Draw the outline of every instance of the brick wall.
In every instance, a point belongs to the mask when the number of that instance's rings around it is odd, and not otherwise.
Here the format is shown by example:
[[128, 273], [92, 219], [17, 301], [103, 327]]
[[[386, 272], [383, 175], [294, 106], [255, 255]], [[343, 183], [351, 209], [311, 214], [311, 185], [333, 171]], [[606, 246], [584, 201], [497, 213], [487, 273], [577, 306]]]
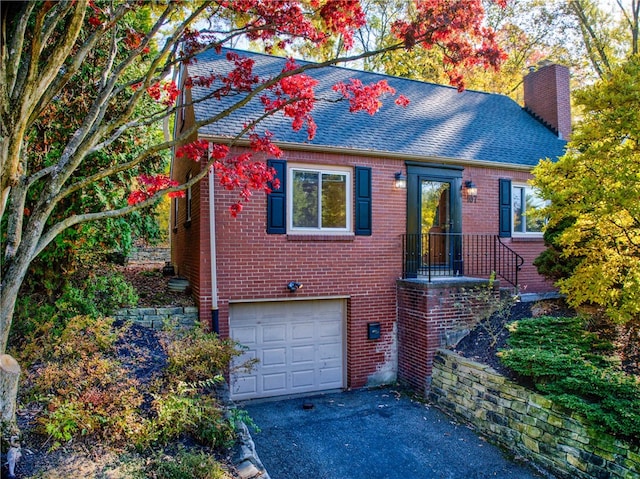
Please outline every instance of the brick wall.
[[[431, 283], [427, 283], [414, 280], [402, 280], [397, 282], [398, 320], [398, 380], [424, 395], [429, 387], [434, 357], [438, 349], [454, 343], [475, 324], [479, 316], [488, 305], [478, 302], [478, 291], [482, 289], [487, 292], [490, 287], [488, 280], [448, 280], [440, 279]], [[498, 284], [494, 283], [494, 298], [499, 296]]]
[[[230, 192], [216, 184], [215, 192], [216, 202], [215, 206], [219, 327], [222, 336], [229, 335], [229, 303], [235, 301], [263, 301], [301, 298], [346, 297], [347, 377], [348, 386], [357, 387], [390, 378], [395, 369], [397, 300], [396, 280], [402, 276], [402, 236], [406, 231], [406, 190], [394, 189], [394, 173], [405, 170], [403, 160], [352, 156], [313, 152], [285, 152], [285, 159], [290, 162], [324, 166], [372, 167], [373, 202], [373, 236], [335, 235], [266, 235], [266, 194], [256, 192], [237, 218], [231, 218], [228, 207], [238, 199], [236, 192]], [[201, 323], [209, 324], [212, 303], [209, 252], [209, 225], [208, 182], [204, 179], [194, 191], [192, 222], [188, 228], [181, 221], [185, 199], [181, 200], [177, 232], [173, 233], [173, 261], [178, 274], [188, 277], [199, 302]], [[498, 178], [509, 177], [524, 182], [530, 177], [529, 173], [488, 168], [470, 167], [464, 170], [464, 180], [471, 179], [479, 186], [478, 203], [463, 202], [463, 232], [496, 234], [498, 230]], [[513, 242], [512, 247], [521, 254], [531, 250], [521, 275], [528, 290], [549, 291], [553, 287], [539, 278], [530, 262], [544, 247], [542, 239], [531, 242]], [[381, 322], [381, 340], [367, 340], [367, 322]], [[303, 288], [293, 294], [285, 286], [291, 280], [303, 283]], [[178, 179], [186, 175], [186, 167], [175, 162], [174, 171]]]
[[552, 64], [541, 67], [524, 77], [524, 98], [525, 108], [544, 123], [548, 125], [564, 139], [568, 139], [571, 134], [570, 78], [569, 69], [563, 65]]
[[[526, 184], [533, 176], [527, 171], [508, 171], [491, 168], [465, 167], [463, 174], [463, 185], [466, 180], [471, 180], [478, 186], [478, 196], [475, 203], [468, 203], [463, 196], [462, 227], [462, 233], [497, 234], [499, 227], [498, 221], [499, 189], [499, 178], [508, 178], [512, 180], [512, 184]], [[546, 248], [541, 237], [515, 237], [511, 238], [502, 238], [502, 242], [524, 258], [524, 263], [518, 278], [521, 293], [541, 293], [555, 291], [553, 284], [538, 274], [533, 262], [536, 257]]]
[[[394, 327], [396, 316], [395, 282], [402, 274], [401, 234], [405, 229], [406, 190], [394, 190], [394, 173], [402, 169], [402, 163], [398, 161], [311, 153], [286, 153], [287, 161], [321, 165], [366, 166], [373, 168], [373, 235], [369, 236], [337, 235], [266, 235], [266, 196], [262, 193], [256, 193], [236, 220], [230, 216], [228, 208], [237, 198], [235, 193], [216, 188], [217, 263], [219, 292], [219, 313], [221, 334], [228, 335], [228, 320], [229, 302], [241, 300], [280, 300], [290, 298], [318, 298], [336, 296], [347, 297], [346, 335], [347, 339], [347, 384], [352, 387], [359, 387], [375, 381], [382, 375], [395, 347]], [[381, 340], [367, 340], [367, 322], [381, 322]], [[291, 280], [303, 283], [303, 288], [294, 293], [289, 292], [285, 285]]]
[[546, 398], [508, 380], [488, 366], [474, 362], [450, 351], [440, 350], [434, 364], [430, 398], [438, 407], [465, 420], [491, 439], [507, 448], [514, 453], [529, 459], [562, 478], [581, 479], [601, 478], [618, 479], [640, 478], [640, 448], [590, 427], [578, 416], [554, 404]]
[[[211, 311], [211, 289], [209, 251], [209, 237], [208, 182], [206, 177], [192, 187], [191, 221], [187, 221], [187, 198], [176, 198], [172, 199], [171, 222], [171, 242], [172, 246], [171, 259], [177, 275], [188, 278], [195, 298], [201, 311]], [[185, 182], [188, 174], [195, 175], [200, 171], [200, 164], [189, 160], [174, 160], [172, 175], [177, 181]], [[210, 327], [210, 313], [203, 313], [200, 320], [205, 326]], [[176, 220], [174, 205], [178, 201], [178, 215]]]

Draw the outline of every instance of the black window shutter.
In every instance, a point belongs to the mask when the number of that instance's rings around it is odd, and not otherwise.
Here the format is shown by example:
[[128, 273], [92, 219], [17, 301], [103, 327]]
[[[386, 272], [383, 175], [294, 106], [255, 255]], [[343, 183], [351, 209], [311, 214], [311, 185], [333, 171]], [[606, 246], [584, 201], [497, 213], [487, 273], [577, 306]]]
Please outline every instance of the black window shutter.
[[499, 237], [510, 237], [512, 228], [511, 223], [512, 219], [511, 214], [511, 179], [499, 179]]
[[286, 160], [277, 160], [273, 159], [267, 161], [267, 165], [276, 170], [276, 177], [280, 181], [279, 189], [273, 189], [267, 196], [267, 234], [286, 234]]
[[355, 167], [355, 235], [361, 235], [368, 236], [372, 235], [372, 170], [368, 167]]

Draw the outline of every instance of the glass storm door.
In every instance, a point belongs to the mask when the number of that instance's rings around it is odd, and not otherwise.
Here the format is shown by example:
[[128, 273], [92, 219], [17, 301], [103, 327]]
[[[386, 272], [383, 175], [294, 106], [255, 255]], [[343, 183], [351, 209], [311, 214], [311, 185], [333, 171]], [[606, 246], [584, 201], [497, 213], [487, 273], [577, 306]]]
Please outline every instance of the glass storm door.
[[451, 262], [451, 243], [449, 234], [452, 228], [451, 213], [451, 181], [437, 181], [430, 179], [420, 179], [420, 227], [422, 239], [422, 266], [430, 265], [437, 268], [449, 267]]

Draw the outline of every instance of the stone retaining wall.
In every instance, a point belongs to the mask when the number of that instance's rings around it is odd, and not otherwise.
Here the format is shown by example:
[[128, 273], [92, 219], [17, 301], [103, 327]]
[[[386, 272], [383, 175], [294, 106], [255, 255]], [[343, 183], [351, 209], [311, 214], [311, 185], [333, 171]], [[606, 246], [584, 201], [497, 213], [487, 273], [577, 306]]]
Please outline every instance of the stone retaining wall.
[[477, 363], [446, 350], [439, 350], [434, 359], [430, 398], [437, 406], [471, 423], [481, 432], [508, 449], [529, 459], [560, 477], [587, 479], [599, 478], [622, 479], [640, 478], [640, 448], [629, 444], [584, 425], [579, 417], [554, 404], [548, 399], [512, 382], [488, 366]]
[[127, 258], [128, 264], [139, 264], [162, 263], [171, 261], [171, 253], [169, 247], [134, 247], [129, 254]]
[[117, 311], [113, 317], [117, 320], [131, 321], [143, 326], [158, 329], [162, 329], [168, 321], [175, 321], [179, 327], [191, 327], [195, 325], [198, 320], [198, 308], [193, 306], [189, 307], [170, 307], [127, 308]]

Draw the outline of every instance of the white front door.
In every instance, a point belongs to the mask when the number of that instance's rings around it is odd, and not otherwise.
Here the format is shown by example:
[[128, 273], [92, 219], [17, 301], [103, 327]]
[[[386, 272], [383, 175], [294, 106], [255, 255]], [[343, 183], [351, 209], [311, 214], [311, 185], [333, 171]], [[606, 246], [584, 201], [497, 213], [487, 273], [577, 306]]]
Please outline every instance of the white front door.
[[[231, 374], [231, 398], [237, 400], [303, 393], [344, 387], [344, 334], [345, 300], [295, 300], [293, 301], [232, 304], [230, 308], [230, 337], [247, 348], [243, 355], [233, 361]], [[251, 372], [234, 371], [235, 366], [255, 357], [260, 361]]]

